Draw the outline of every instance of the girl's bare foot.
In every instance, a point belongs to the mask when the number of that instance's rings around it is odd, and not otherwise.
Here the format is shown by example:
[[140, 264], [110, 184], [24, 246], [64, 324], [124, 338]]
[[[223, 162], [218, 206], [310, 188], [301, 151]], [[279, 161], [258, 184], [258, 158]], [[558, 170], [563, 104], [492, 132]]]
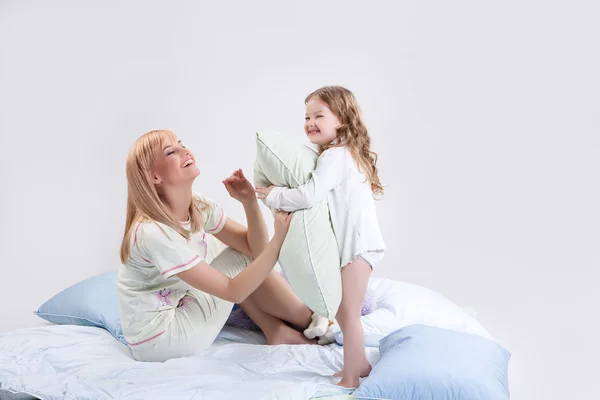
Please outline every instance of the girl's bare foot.
[[359, 378], [363, 378], [369, 376], [370, 372], [371, 372], [372, 368], [370, 364], [366, 358], [361, 363], [359, 376], [354, 377], [346, 376], [344, 374], [344, 370], [341, 371], [334, 374], [334, 376], [343, 378], [337, 385], [348, 388], [357, 388], [359, 384]]
[[[369, 362], [365, 359], [361, 364], [360, 374], [360, 378], [363, 378], [369, 376], [372, 369], [372, 368]], [[335, 373], [334, 376], [339, 377], [343, 377], [344, 372], [342, 369], [342, 371]]]
[[359, 385], [359, 378], [351, 379], [346, 380], [346, 379], [343, 378], [337, 385], [338, 386], [346, 388], [357, 389]]

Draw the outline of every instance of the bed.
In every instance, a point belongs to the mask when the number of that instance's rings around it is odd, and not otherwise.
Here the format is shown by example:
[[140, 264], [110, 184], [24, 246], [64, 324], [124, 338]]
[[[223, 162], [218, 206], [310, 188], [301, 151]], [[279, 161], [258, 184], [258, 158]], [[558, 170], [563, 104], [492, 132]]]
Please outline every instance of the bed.
[[[333, 386], [337, 380], [332, 375], [342, 367], [342, 347], [338, 344], [323, 346], [260, 346], [266, 342], [260, 333], [226, 326], [210, 349], [200, 356], [175, 359], [162, 363], [144, 363], [133, 360], [127, 347], [106, 330], [94, 326], [47, 325], [39, 327], [18, 330], [0, 334], [0, 399], [23, 399], [38, 398], [43, 400], [66, 399], [291, 399], [305, 400], [313, 398], [351, 399], [348, 393]], [[372, 278], [368, 289], [377, 293], [377, 305], [372, 313], [363, 317], [369, 361], [376, 367], [380, 357], [379, 342], [396, 330], [419, 324], [462, 332], [492, 341], [491, 335], [467, 312], [435, 292], [419, 286], [382, 278]]]
[[[71, 326], [48, 326], [17, 331], [0, 335], [0, 368], [3, 385], [12, 392], [22, 392], [44, 399], [108, 398], [221, 399], [308, 399], [315, 394], [320, 383], [335, 383], [330, 377], [341, 365], [341, 349], [332, 347], [310, 346], [255, 346], [264, 342], [259, 334], [227, 326], [212, 347], [201, 356], [176, 359], [161, 363], [145, 363], [133, 361], [127, 348], [106, 331], [95, 327]], [[369, 354], [375, 359], [377, 351], [371, 347]]]

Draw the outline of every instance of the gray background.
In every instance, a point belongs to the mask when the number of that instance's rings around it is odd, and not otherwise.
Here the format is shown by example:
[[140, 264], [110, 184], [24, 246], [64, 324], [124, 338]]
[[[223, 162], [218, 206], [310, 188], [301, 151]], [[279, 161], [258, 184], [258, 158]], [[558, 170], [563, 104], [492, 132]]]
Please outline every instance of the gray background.
[[324, 84], [342, 84], [356, 92], [380, 159], [381, 180], [389, 186], [378, 210], [389, 252], [377, 275], [421, 284], [439, 291], [458, 304], [477, 309], [480, 321], [513, 353], [509, 378], [514, 400], [599, 398], [598, 373], [598, 279], [600, 135], [600, 7], [598, 1], [416, 1], [387, 2], [319, 1], [158, 2], [4, 1], [0, 1], [0, 173], [2, 285], [3, 301], [0, 329], [7, 330], [39, 324], [32, 311], [57, 291], [94, 274], [117, 269], [126, 197], [124, 158], [135, 137], [153, 128], [173, 129], [196, 154], [202, 174], [194, 187], [220, 202], [231, 216], [244, 222], [242, 208], [228, 197], [220, 181], [240, 166], [251, 176], [255, 131], [277, 131], [303, 140], [304, 95]]

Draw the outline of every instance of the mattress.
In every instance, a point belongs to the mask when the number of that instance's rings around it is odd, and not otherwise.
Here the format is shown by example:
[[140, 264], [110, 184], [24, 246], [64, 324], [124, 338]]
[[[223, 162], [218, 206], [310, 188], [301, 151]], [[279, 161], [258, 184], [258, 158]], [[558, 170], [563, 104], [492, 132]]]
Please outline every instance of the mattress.
[[[213, 345], [201, 355], [170, 360], [163, 363], [147, 363], [134, 361], [127, 346], [117, 340], [107, 331], [102, 328], [67, 325], [50, 325], [0, 333], [0, 399], [13, 397], [19, 400], [31, 395], [44, 400], [67, 399], [266, 399], [274, 400], [291, 399], [305, 400], [318, 397], [332, 399], [337, 393], [334, 386], [338, 379], [332, 376], [343, 367], [343, 347], [337, 344], [326, 346], [261, 346], [266, 343], [263, 334], [226, 326]], [[491, 338], [489, 334], [471, 315], [437, 293], [419, 286], [380, 278], [371, 278], [368, 288], [377, 294], [377, 304], [374, 311], [362, 319], [365, 330], [368, 359], [374, 365], [379, 357], [378, 340], [395, 330], [411, 324], [424, 324], [472, 333]]]
[[[338, 346], [257, 346], [265, 341], [260, 334], [227, 326], [212, 347], [200, 356], [175, 359], [162, 363], [146, 363], [134, 361], [131, 357], [128, 348], [103, 329], [93, 327], [71, 326], [48, 326], [38, 328], [24, 329], [0, 335], [0, 388], [16, 393], [25, 393], [43, 399], [149, 399], [154, 398], [177, 399], [310, 399], [318, 390], [319, 384], [335, 384], [336, 380], [331, 375], [342, 368], [342, 348]], [[367, 351], [373, 363], [379, 354], [374, 347]]]

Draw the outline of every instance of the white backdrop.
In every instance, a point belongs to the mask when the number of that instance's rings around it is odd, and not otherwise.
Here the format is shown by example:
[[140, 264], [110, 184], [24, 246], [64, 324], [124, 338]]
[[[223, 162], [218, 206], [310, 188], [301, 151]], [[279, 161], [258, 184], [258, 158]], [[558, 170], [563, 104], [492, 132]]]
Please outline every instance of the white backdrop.
[[1, 240], [3, 305], [0, 329], [5, 330], [38, 324], [31, 312], [53, 294], [82, 279], [117, 268], [126, 199], [125, 156], [135, 138], [150, 129], [173, 129], [196, 154], [202, 173], [195, 187], [222, 203], [230, 215], [243, 221], [242, 208], [229, 198], [219, 182], [239, 166], [251, 176], [255, 131], [278, 131], [302, 139], [304, 96], [323, 84], [341, 84], [356, 92], [380, 159], [381, 179], [389, 186], [378, 210], [389, 252], [377, 275], [418, 283], [437, 290], [460, 305], [475, 307], [481, 321], [513, 354], [509, 376], [514, 400], [600, 398], [596, 361], [600, 353], [597, 311], [600, 229], [600, 78], [600, 7], [595, 0], [482, 2], [473, 0], [380, 2], [320, 1], [154, 2], [0, 1]]

